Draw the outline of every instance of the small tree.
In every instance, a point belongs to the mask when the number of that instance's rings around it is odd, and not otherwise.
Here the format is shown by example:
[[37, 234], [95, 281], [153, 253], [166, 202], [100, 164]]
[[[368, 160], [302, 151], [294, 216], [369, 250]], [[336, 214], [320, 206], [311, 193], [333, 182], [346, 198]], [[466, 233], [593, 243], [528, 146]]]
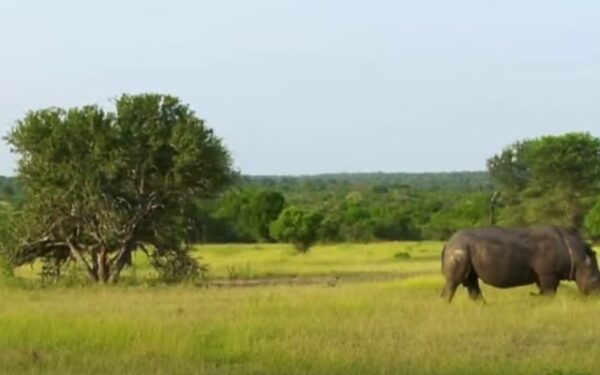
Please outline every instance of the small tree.
[[195, 201], [219, 191], [229, 182], [232, 174], [230, 156], [221, 141], [188, 106], [181, 103], [177, 97], [150, 94], [132, 96], [124, 95], [116, 101], [116, 112], [106, 112], [95, 105], [67, 110], [54, 108], [31, 112], [17, 123], [6, 139], [20, 157], [18, 173], [25, 186], [25, 202], [14, 229], [21, 237], [7, 250], [14, 265], [18, 265], [39, 259], [58, 269], [71, 259], [77, 261], [94, 282], [117, 281], [122, 269], [131, 262], [132, 253], [139, 248], [147, 253], [156, 267], [165, 267], [171, 258], [184, 265], [181, 277], [195, 270], [181, 259], [187, 255], [188, 231], [193, 215]]
[[271, 233], [273, 237], [282, 242], [288, 242], [293, 244], [298, 251], [302, 252], [306, 252], [317, 242], [318, 236], [318, 230], [321, 219], [318, 213], [306, 211], [294, 206], [283, 209], [278, 219], [271, 225]]

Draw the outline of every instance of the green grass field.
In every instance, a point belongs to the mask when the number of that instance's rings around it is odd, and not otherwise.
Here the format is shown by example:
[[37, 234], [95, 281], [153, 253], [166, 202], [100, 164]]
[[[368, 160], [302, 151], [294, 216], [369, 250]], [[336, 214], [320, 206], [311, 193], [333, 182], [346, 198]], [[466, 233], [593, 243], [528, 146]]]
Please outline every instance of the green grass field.
[[[271, 285], [231, 288], [180, 286], [151, 286], [83, 287], [0, 287], [0, 372], [10, 374], [116, 373], [121, 374], [551, 374], [594, 374], [600, 371], [600, 347], [598, 315], [600, 300], [580, 297], [571, 283], [563, 284], [556, 299], [530, 297], [531, 287], [503, 290], [485, 287], [486, 306], [472, 303], [461, 288], [453, 305], [444, 304], [438, 296], [444, 281], [439, 274], [439, 243], [385, 243], [317, 247], [313, 253], [298, 256], [287, 246], [208, 246], [197, 249], [202, 258], [211, 264], [211, 279], [257, 279], [282, 277], [311, 278], [323, 276], [323, 280], [310, 285]], [[394, 275], [393, 279], [352, 279], [350, 275], [383, 275]], [[149, 272], [139, 258], [135, 277]], [[24, 269], [19, 272], [20, 277], [34, 277], [34, 270]], [[341, 276], [336, 285], [326, 282], [327, 277]]]

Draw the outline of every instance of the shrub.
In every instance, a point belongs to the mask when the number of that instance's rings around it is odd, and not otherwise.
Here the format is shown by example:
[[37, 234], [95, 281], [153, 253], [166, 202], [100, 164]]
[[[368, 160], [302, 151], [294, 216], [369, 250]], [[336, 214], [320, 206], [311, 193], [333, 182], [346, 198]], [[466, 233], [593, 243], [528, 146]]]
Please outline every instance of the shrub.
[[294, 245], [297, 250], [301, 252], [306, 252], [317, 242], [318, 234], [318, 229], [321, 221], [321, 217], [317, 213], [304, 210], [294, 206], [285, 209], [271, 226], [271, 235], [276, 239], [282, 242], [288, 242]]

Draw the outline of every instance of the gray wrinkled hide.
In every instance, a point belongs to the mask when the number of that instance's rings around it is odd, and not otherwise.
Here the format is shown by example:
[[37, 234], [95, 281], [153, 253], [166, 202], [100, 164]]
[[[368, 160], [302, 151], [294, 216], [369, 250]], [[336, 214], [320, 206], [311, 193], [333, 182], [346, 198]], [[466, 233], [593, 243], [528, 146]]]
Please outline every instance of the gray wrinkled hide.
[[461, 284], [467, 288], [471, 298], [475, 300], [483, 299], [479, 284], [479, 278], [485, 283], [500, 288], [508, 288], [536, 283], [543, 295], [554, 294], [561, 280], [575, 280], [580, 291], [585, 294], [600, 290], [600, 275], [595, 255], [590, 246], [576, 233], [555, 226], [542, 226], [530, 228], [487, 228], [463, 230], [454, 234], [446, 244], [442, 256], [442, 272], [446, 280], [446, 284], [442, 293], [443, 298], [450, 302], [457, 288]]

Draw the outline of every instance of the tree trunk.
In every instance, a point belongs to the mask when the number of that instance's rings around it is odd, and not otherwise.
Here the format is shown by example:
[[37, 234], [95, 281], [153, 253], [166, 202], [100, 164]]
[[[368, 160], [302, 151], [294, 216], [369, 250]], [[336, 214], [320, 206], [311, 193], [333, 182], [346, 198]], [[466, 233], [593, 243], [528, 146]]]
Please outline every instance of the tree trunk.
[[117, 283], [119, 279], [121, 272], [126, 265], [131, 264], [131, 249], [127, 246], [120, 251], [119, 256], [115, 259], [115, 263], [112, 267], [109, 281], [112, 283]]
[[121, 247], [114, 257], [109, 257], [109, 249], [96, 247], [88, 248], [87, 251], [90, 257], [89, 262], [83, 254], [82, 250], [75, 243], [68, 242], [71, 255], [87, 274], [92, 282], [99, 283], [114, 283], [118, 282], [121, 273], [125, 266], [131, 265], [132, 249], [135, 247], [131, 244], [126, 244]]
[[87, 274], [90, 279], [94, 282], [98, 282], [99, 280], [98, 273], [95, 267], [90, 266], [90, 264], [85, 258], [78, 247], [70, 241], [67, 241], [72, 257], [81, 265], [83, 269]]
[[108, 280], [110, 276], [110, 266], [108, 262], [107, 251], [107, 249], [103, 248], [102, 248], [98, 257], [98, 278], [100, 282], [106, 283]]

